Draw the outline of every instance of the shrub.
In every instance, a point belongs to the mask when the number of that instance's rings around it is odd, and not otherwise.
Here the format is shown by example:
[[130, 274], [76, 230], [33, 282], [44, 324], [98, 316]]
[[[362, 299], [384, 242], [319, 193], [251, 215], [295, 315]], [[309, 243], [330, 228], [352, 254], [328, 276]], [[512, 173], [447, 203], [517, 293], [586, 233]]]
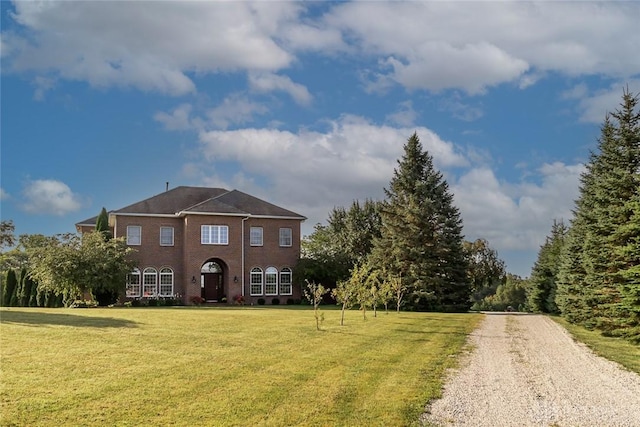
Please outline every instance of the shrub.
[[258, 305], [265, 305], [266, 301], [264, 298], [259, 298], [257, 301]]
[[293, 298], [289, 298], [286, 300], [286, 304], [289, 305], [293, 305], [295, 304], [295, 300]]
[[190, 297], [190, 302], [195, 305], [200, 305], [204, 303], [206, 301], [200, 296], [194, 296]]
[[272, 301], [272, 305], [279, 305], [280, 303], [280, 302], [279, 298], [273, 298]]
[[134, 301], [125, 301], [123, 305], [123, 306], [128, 308], [133, 306]]
[[134, 307], [140, 307], [141, 305], [141, 301], [139, 299], [135, 299], [131, 301], [129, 302], [131, 302], [131, 306]]
[[149, 299], [148, 302], [148, 306], [150, 306], [151, 307], [160, 305], [156, 299]]

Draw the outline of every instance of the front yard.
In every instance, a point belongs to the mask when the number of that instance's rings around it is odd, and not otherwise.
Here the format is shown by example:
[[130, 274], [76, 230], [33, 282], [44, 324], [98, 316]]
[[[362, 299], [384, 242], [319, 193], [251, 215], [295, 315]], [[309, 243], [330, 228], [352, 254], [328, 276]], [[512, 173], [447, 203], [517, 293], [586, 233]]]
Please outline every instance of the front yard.
[[464, 347], [466, 337], [482, 317], [474, 314], [399, 313], [369, 313], [366, 322], [359, 311], [349, 311], [343, 327], [339, 326], [339, 310], [323, 308], [325, 319], [322, 331], [317, 331], [311, 307], [281, 307], [200, 308], [184, 307], [148, 308], [70, 309], [3, 308], [0, 312], [1, 390], [1, 425], [275, 425], [409, 425], [417, 422], [426, 402], [439, 395], [446, 369], [455, 363], [455, 355]]

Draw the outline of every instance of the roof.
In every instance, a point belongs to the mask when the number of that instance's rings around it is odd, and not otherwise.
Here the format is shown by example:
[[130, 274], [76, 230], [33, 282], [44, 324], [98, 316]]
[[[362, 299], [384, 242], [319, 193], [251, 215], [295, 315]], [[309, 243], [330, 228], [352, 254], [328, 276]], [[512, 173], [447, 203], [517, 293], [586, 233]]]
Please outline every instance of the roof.
[[[168, 215], [183, 216], [189, 214], [209, 214], [243, 216], [284, 218], [306, 220], [304, 216], [298, 214], [237, 190], [230, 190], [216, 188], [180, 186], [117, 210], [109, 212], [110, 215]], [[75, 224], [76, 226], [87, 225], [92, 225], [96, 223], [97, 216]]]

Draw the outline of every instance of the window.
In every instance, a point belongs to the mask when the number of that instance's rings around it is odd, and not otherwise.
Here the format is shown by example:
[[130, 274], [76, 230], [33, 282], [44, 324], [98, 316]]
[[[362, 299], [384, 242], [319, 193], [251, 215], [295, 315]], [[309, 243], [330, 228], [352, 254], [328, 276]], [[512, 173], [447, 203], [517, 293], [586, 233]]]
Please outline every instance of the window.
[[162, 268], [160, 271], [160, 281], [159, 296], [164, 297], [169, 297], [173, 296], [173, 277], [174, 277], [172, 269], [168, 268]]
[[280, 295], [292, 295], [292, 270], [289, 268], [282, 268], [280, 275]]
[[157, 272], [155, 268], [148, 267], [144, 269], [143, 276], [143, 296], [148, 298], [157, 296]]
[[141, 279], [140, 270], [136, 268], [130, 273], [126, 277], [126, 297], [132, 298], [135, 297], [140, 297], [141, 287]]
[[277, 275], [278, 277], [277, 269], [273, 267], [267, 267], [265, 274], [265, 295], [277, 295], [277, 287], [278, 289], [277, 280]]
[[251, 270], [250, 275], [250, 295], [263, 295], [263, 279], [262, 270], [256, 267]]
[[160, 227], [160, 245], [163, 246], [173, 246], [174, 244], [174, 228], [172, 227]]
[[201, 225], [201, 244], [228, 245], [228, 226], [218, 225]]
[[292, 229], [290, 228], [280, 228], [279, 235], [279, 243], [281, 247], [288, 247], [292, 246]]
[[263, 246], [263, 228], [261, 227], [251, 227], [250, 230], [250, 245], [253, 246]]
[[130, 245], [141, 245], [141, 226], [127, 226], [127, 244]]

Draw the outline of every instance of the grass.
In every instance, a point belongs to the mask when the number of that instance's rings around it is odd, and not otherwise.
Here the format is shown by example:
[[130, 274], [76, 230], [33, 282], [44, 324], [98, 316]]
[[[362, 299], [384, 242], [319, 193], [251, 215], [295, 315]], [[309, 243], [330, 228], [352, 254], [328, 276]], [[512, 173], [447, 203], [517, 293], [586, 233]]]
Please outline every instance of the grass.
[[324, 308], [325, 320], [322, 331], [316, 331], [312, 309], [307, 307], [259, 308], [172, 308], [51, 309], [4, 309], [0, 310], [1, 378], [1, 425], [112, 425], [117, 426], [162, 425], [278, 426], [291, 425], [381, 425], [388, 426], [417, 424], [426, 403], [440, 395], [446, 369], [453, 366], [470, 333], [482, 317], [475, 314], [381, 313], [364, 321], [360, 312], [348, 311], [345, 326], [339, 327], [339, 311]]
[[595, 330], [589, 330], [583, 327], [576, 325], [570, 323], [561, 317], [554, 316], [551, 318], [567, 329], [574, 339], [583, 343], [600, 356], [618, 363], [627, 369], [640, 374], [640, 345], [636, 345], [621, 338], [607, 337]]

